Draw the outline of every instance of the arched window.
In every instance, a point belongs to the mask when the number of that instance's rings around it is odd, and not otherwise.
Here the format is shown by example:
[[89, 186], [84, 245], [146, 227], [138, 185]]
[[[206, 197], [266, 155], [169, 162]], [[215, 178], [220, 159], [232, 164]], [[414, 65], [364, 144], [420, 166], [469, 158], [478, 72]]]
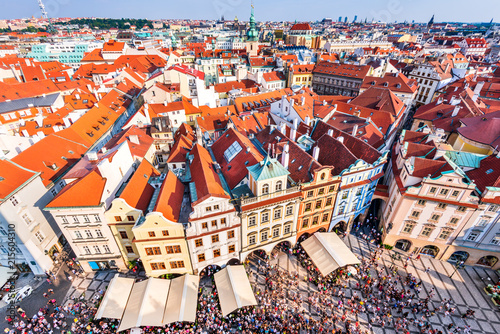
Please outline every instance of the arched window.
[[269, 186], [268, 184], [264, 184], [262, 187], [262, 194], [268, 194], [269, 192]]
[[281, 191], [282, 189], [282, 181], [277, 181], [276, 184], [275, 191]]
[[320, 178], [322, 179], [320, 180], [324, 180], [325, 178], [325, 173], [322, 173]]

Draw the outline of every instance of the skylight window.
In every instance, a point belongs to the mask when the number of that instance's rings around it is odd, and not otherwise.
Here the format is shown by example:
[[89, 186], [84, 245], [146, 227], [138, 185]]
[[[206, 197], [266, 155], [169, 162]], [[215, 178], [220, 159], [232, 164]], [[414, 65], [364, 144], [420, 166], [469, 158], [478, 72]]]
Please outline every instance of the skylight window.
[[493, 169], [488, 169], [486, 172], [486, 174], [491, 174], [493, 171]]
[[235, 141], [224, 153], [224, 156], [227, 162], [229, 162], [233, 160], [236, 156], [238, 153], [242, 151], [242, 148], [239, 143]]

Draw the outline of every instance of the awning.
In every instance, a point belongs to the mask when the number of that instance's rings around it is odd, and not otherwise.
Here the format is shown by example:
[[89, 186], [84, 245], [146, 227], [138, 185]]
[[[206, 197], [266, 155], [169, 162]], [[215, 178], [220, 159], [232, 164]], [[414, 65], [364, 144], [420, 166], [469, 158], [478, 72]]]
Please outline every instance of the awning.
[[162, 326], [163, 313], [167, 300], [170, 284], [171, 281], [157, 278], [150, 278], [144, 281], [135, 283], [133, 288], [121, 322], [117, 332], [136, 327], [147, 326]]
[[358, 259], [338, 236], [335, 232], [328, 233], [317, 233], [301, 243], [303, 248], [317, 267], [323, 276], [326, 276], [338, 268], [350, 265], [358, 264], [361, 262]]
[[169, 324], [175, 322], [195, 322], [198, 299], [199, 276], [186, 274], [171, 281], [169, 292], [163, 318], [163, 324]]
[[0, 266], [0, 288], [4, 286], [12, 275], [15, 273], [15, 270], [10, 269], [9, 267]]
[[114, 278], [111, 280], [107, 290], [96, 314], [95, 319], [105, 318], [114, 319], [121, 319], [130, 296], [135, 280], [132, 278], [119, 277], [118, 274], [115, 274]]
[[225, 268], [214, 274], [215, 283], [216, 285], [223, 316], [226, 316], [235, 310], [245, 306], [258, 305], [256, 300], [246, 272], [243, 265], [239, 265], [237, 266], [226, 266]]

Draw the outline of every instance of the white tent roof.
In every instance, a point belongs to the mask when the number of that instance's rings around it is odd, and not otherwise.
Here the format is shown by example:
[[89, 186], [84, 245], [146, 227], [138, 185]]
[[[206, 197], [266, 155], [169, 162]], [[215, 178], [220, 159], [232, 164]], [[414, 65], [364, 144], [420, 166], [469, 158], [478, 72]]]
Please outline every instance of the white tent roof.
[[117, 319], [121, 319], [130, 296], [135, 279], [131, 278], [119, 277], [117, 273], [110, 283], [103, 299], [96, 314], [96, 319], [104, 318]]
[[167, 324], [179, 321], [180, 322], [195, 322], [198, 298], [199, 276], [186, 274], [184, 276], [171, 280], [171, 283], [163, 317], [163, 324]]
[[326, 276], [337, 269], [337, 268], [361, 263], [358, 259], [339, 237], [336, 233], [332, 232], [328, 233], [317, 233], [301, 243], [302, 246], [313, 262], [318, 268], [322, 275]]
[[226, 316], [235, 310], [245, 306], [257, 305], [257, 303], [245, 270], [243, 265], [239, 265], [237, 266], [227, 266], [215, 274], [214, 277], [218, 293], [223, 316]]
[[130, 328], [144, 326], [162, 326], [163, 311], [167, 302], [170, 284], [171, 281], [157, 278], [150, 278], [144, 281], [135, 283], [133, 288], [121, 322], [118, 331], [122, 331]]

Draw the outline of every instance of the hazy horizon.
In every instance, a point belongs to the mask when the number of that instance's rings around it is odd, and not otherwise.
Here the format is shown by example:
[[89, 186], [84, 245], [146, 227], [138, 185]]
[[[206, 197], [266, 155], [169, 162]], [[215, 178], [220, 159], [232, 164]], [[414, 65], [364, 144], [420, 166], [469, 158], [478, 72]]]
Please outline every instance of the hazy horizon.
[[[435, 14], [435, 22], [488, 23], [492, 19], [494, 14], [500, 12], [500, 0], [480, 0], [481, 5], [471, 6], [469, 0], [442, 0], [438, 2], [434, 0], [422, 0], [417, 3], [406, 0], [383, 0], [379, 1], [361, 0], [349, 3], [341, 2], [337, 0], [308, 2], [296, 0], [254, 0], [256, 21], [306, 21], [310, 22], [319, 21], [326, 17], [337, 21], [340, 15], [343, 20], [346, 15], [351, 23], [356, 14], [359, 21], [372, 20], [387, 22], [407, 22], [425, 23]], [[143, 2], [144, 6], [138, 7], [135, 0], [89, 0], [85, 2], [70, 0], [45, 0], [44, 4], [49, 16], [53, 18], [63, 17], [136, 18], [155, 20], [166, 19], [216, 20], [223, 16], [227, 20], [232, 20], [237, 16], [240, 21], [248, 21], [250, 14], [250, 0], [212, 0], [208, 1], [194, 0], [187, 4], [169, 1], [153, 0], [147, 0]], [[15, 2], [0, 0], [6, 9], [0, 13], [0, 19], [20, 19], [42, 16], [36, 0], [19, 0]], [[452, 8], [458, 8], [454, 14]]]

